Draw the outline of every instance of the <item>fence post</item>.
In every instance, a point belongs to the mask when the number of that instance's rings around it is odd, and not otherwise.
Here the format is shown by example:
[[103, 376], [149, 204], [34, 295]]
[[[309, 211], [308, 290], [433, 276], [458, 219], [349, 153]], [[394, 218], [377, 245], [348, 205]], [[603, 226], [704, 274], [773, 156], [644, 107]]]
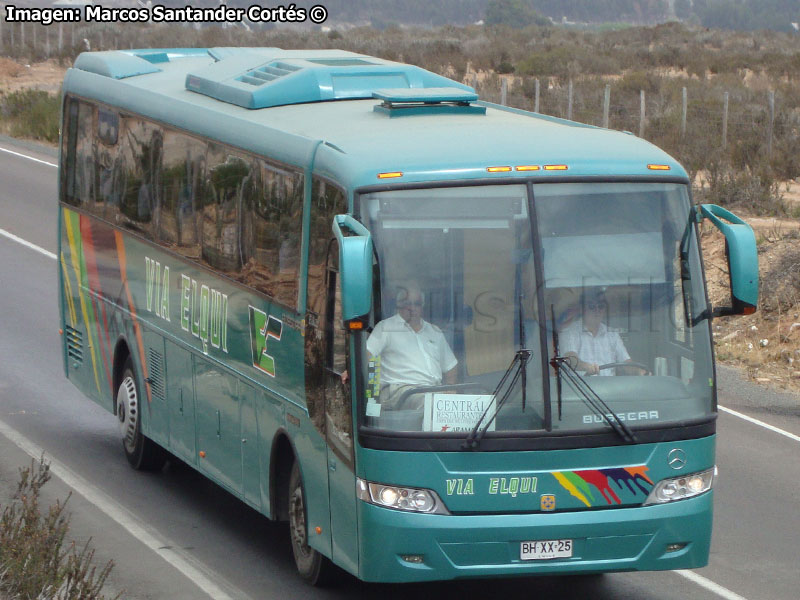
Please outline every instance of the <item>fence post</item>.
[[725, 92], [723, 96], [723, 109], [722, 132], [722, 146], [723, 150], [726, 148], [727, 142], [728, 111], [729, 105], [729, 93]]
[[476, 73], [473, 73], [472, 80], [472, 85], [473, 89], [477, 92], [478, 88], [478, 77]]
[[540, 83], [537, 77], [534, 82], [535, 84], [535, 89], [534, 110], [535, 114], [540, 112]]
[[686, 135], [687, 115], [688, 102], [687, 95], [687, 88], [683, 86], [682, 91], [682, 108], [681, 131], [681, 137], [684, 137]]
[[501, 105], [506, 106], [507, 104], [507, 94], [508, 86], [507, 79], [503, 78], [501, 81]]
[[568, 85], [568, 98], [567, 119], [572, 121], [573, 101], [573, 82], [570, 78]]
[[775, 110], [775, 92], [770, 90], [769, 95], [769, 117], [767, 141], [768, 151], [768, 157], [771, 157], [772, 153], [773, 139], [773, 133]]
[[644, 137], [645, 125], [645, 91], [640, 89], [640, 116], [639, 133], [639, 137]]
[[604, 92], [603, 111], [603, 121], [602, 125], [605, 129], [609, 127], [610, 96], [611, 88], [610, 84], [606, 84]]
[[21, 21], [20, 24], [20, 34], [21, 42], [20, 47], [22, 51], [23, 54], [25, 50], [26, 41], [25, 36], [25, 23]]

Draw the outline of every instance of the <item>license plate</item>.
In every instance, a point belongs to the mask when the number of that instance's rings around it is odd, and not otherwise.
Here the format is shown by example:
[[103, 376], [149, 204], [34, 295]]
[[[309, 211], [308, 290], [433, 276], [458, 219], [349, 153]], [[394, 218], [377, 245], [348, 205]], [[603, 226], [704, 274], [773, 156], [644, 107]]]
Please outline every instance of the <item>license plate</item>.
[[559, 540], [525, 541], [521, 542], [520, 555], [521, 560], [541, 560], [572, 557], [573, 553], [573, 540], [569, 539], [563, 539]]

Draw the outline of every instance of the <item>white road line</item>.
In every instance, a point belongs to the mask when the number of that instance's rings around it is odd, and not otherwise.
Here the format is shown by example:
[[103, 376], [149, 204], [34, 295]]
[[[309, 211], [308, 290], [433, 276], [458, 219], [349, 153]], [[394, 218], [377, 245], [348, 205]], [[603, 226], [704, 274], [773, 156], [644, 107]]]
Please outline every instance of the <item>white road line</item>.
[[57, 257], [57, 255], [19, 237], [3, 229], [0, 229], [0, 235], [4, 236], [11, 240], [23, 245], [48, 257], [55, 260]]
[[762, 421], [725, 407], [718, 405], [718, 409], [722, 411], [757, 425], [784, 436], [795, 441], [800, 442], [800, 436], [791, 433]]
[[[215, 600], [234, 600], [232, 596], [211, 579], [210, 575], [217, 579], [221, 579], [218, 575], [213, 573], [205, 566], [175, 550], [178, 546], [170, 540], [161, 536], [129, 511], [123, 508], [108, 495], [57, 460], [49, 456], [45, 459], [49, 462], [51, 472], [102, 512], [115, 521], [147, 547], [158, 555], [180, 572], [211, 598]], [[44, 450], [0, 419], [0, 433], [10, 440], [37, 461], [44, 454]]]
[[700, 575], [690, 570], [677, 570], [673, 572], [681, 576], [705, 589], [714, 593], [726, 600], [747, 600], [744, 597]]
[[58, 164], [39, 159], [28, 155], [16, 152], [0, 147], [0, 151], [20, 157], [28, 159], [42, 164], [57, 168]]

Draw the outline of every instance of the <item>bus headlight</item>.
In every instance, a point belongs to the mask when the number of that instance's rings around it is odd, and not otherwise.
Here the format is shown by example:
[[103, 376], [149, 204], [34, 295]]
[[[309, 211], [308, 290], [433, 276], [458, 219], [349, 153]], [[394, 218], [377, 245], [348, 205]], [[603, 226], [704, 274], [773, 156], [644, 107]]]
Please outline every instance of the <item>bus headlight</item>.
[[713, 483], [716, 476], [717, 470], [716, 466], [708, 470], [679, 477], [662, 480], [653, 488], [644, 504], [646, 505], [666, 503], [677, 500], [693, 497], [708, 491], [713, 487]]
[[449, 514], [445, 506], [434, 491], [425, 489], [395, 486], [370, 482], [357, 478], [356, 485], [358, 498], [371, 504], [404, 511], [438, 514]]

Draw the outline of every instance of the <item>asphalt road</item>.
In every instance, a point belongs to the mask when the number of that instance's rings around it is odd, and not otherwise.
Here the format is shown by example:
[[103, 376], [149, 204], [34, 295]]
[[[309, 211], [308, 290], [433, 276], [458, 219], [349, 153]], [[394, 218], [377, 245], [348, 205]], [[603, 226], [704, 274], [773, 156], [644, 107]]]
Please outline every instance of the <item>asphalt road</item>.
[[[745, 381], [732, 369], [719, 369], [720, 405], [794, 434], [795, 439], [723, 411], [720, 416], [717, 461], [721, 472], [715, 491], [715, 526], [710, 565], [691, 574], [670, 572], [617, 574], [584, 578], [560, 577], [397, 586], [363, 584], [348, 578], [333, 590], [313, 590], [295, 576], [286, 526], [273, 524], [187, 467], [169, 467], [157, 474], [138, 473], [130, 469], [122, 453], [114, 417], [84, 397], [63, 377], [58, 331], [56, 262], [50, 254], [56, 252], [56, 172], [54, 151], [0, 139], [0, 229], [20, 239], [15, 240], [0, 231], [0, 503], [6, 502], [20, 468], [42, 449], [53, 462], [56, 478], [45, 488], [47, 498], [65, 497], [71, 489], [72, 535], [80, 542], [92, 537], [98, 561], [115, 560], [107, 589], [132, 599], [273, 598], [339, 598], [478, 597], [641, 600], [700, 599], [796, 600], [800, 595], [797, 540], [800, 529], [800, 437], [800, 397], [772, 392]], [[42, 249], [44, 253], [24, 244], [24, 240]]]

